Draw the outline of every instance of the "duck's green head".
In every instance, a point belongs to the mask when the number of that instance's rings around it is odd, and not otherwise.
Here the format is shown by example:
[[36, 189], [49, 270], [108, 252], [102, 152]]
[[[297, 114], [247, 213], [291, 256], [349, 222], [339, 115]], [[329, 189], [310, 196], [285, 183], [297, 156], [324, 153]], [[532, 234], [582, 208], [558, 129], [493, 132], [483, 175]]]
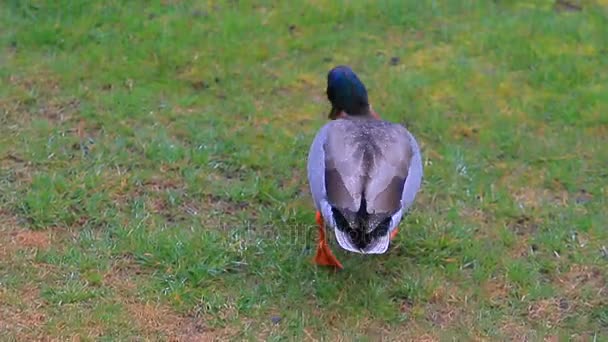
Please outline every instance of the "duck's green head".
[[328, 75], [327, 92], [327, 96], [332, 105], [331, 111], [329, 115], [329, 119], [336, 119], [342, 111], [351, 116], [366, 115], [370, 113], [370, 108], [368, 100], [367, 91], [364, 85], [350, 67], [346, 66], [338, 66], [329, 71]]

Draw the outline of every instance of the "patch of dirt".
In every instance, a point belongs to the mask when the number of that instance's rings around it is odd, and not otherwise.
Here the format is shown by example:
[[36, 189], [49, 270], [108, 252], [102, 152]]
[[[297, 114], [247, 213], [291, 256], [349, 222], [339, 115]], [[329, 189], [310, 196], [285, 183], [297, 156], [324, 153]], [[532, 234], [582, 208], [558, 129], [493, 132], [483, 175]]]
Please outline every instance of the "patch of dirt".
[[557, 12], [580, 12], [583, 8], [580, 2], [581, 1], [571, 0], [556, 0], [553, 9]]
[[[366, 340], [377, 341], [425, 341], [423, 342], [439, 341], [439, 338], [428, 331], [428, 327], [421, 326], [413, 320], [409, 320], [404, 324], [397, 326], [391, 326], [368, 319], [363, 319], [356, 323], [356, 329], [353, 330], [353, 322], [343, 321], [341, 325], [333, 330], [333, 336], [327, 340], [338, 341], [348, 341], [357, 340], [352, 336], [344, 336], [344, 331], [354, 331], [364, 335]], [[314, 339], [311, 335], [309, 340], [317, 341], [325, 339]], [[342, 324], [348, 325], [348, 328], [343, 328]]]
[[552, 298], [548, 299], [544, 299], [533, 302], [528, 308], [527, 313], [527, 318], [533, 322], [539, 323], [539, 321], [544, 322], [545, 327], [552, 328], [558, 326], [565, 318], [568, 313], [572, 310], [573, 306], [565, 299]]
[[577, 194], [575, 199], [575, 203], [580, 204], [584, 204], [588, 202], [592, 201], [594, 196], [590, 193], [588, 192], [584, 189], [580, 189]]
[[115, 289], [119, 294], [127, 296], [134, 295], [138, 285], [133, 281], [138, 276], [144, 273], [140, 266], [134, 261], [131, 255], [126, 255], [121, 258], [116, 260], [107, 272], [103, 276], [103, 284], [108, 287]]
[[492, 305], [496, 305], [498, 306], [503, 305], [508, 298], [511, 290], [508, 284], [505, 280], [501, 279], [491, 279], [482, 284], [482, 290], [484, 294], [489, 300]]
[[534, 234], [538, 230], [539, 224], [538, 220], [532, 217], [523, 215], [516, 217], [512, 218], [508, 221], [507, 226], [510, 230], [514, 232], [520, 236], [529, 236]]
[[51, 230], [39, 231], [35, 231], [24, 228], [21, 226], [16, 216], [4, 210], [0, 210], [0, 258], [9, 258], [17, 251], [23, 249], [44, 249], [48, 248], [51, 242], [53, 233]]
[[222, 304], [221, 307], [217, 306], [210, 308], [209, 306], [209, 302], [203, 299], [201, 299], [192, 312], [194, 316], [199, 317], [204, 317], [211, 314], [213, 315], [215, 319], [222, 321], [226, 321], [238, 314], [238, 310], [234, 301], [230, 300], [227, 301]]
[[517, 189], [512, 192], [514, 199], [519, 206], [523, 208], [535, 209], [547, 204], [558, 206], [567, 206], [569, 197], [568, 192], [564, 190], [555, 191], [553, 190], [528, 187]]
[[138, 330], [145, 336], [154, 339], [162, 337], [168, 341], [226, 341], [237, 332], [228, 327], [221, 329], [210, 329], [205, 326], [204, 319], [178, 313], [171, 309], [168, 305], [161, 303], [142, 302], [137, 298], [138, 284], [138, 277], [145, 272], [134, 261], [129, 254], [116, 260], [112, 266], [103, 276], [103, 284], [108, 287], [114, 289], [117, 296], [117, 301], [123, 304], [129, 316]]
[[0, 258], [4, 259], [11, 254], [14, 250], [14, 245], [12, 242], [12, 234], [18, 227], [17, 221], [15, 217], [11, 216], [7, 213], [0, 209]]
[[454, 286], [447, 285], [436, 288], [430, 298], [429, 303], [426, 307], [426, 319], [434, 325], [443, 329], [451, 326], [456, 318], [462, 316], [462, 308], [464, 305], [464, 300], [458, 296]]
[[205, 208], [210, 208], [217, 211], [227, 214], [233, 214], [237, 212], [242, 211], [248, 207], [248, 203], [243, 201], [237, 202], [231, 201], [223, 199], [217, 196], [211, 195], [207, 195], [203, 201]]
[[514, 259], [516, 259], [527, 256], [538, 251], [538, 246], [531, 242], [530, 237], [538, 230], [538, 223], [534, 223], [536, 220], [524, 215], [511, 219], [506, 226], [518, 236], [513, 244], [509, 249], [509, 256]]
[[477, 208], [471, 208], [467, 207], [460, 210], [459, 215], [461, 218], [476, 224], [482, 226], [491, 222], [491, 217], [487, 214], [481, 209]]
[[155, 192], [163, 192], [163, 191], [179, 189], [183, 188], [184, 186], [181, 180], [172, 179], [164, 177], [154, 177], [144, 181], [137, 189], [141, 191], [149, 190]]
[[409, 321], [406, 325], [402, 325], [395, 329], [392, 328], [387, 331], [386, 335], [384, 335], [382, 341], [392, 341], [425, 342], [436, 342], [440, 341], [439, 337], [429, 332], [428, 333], [428, 329], [420, 326], [413, 321]]
[[25, 93], [36, 93], [36, 98], [25, 98], [21, 100], [16, 100], [17, 104], [9, 114], [15, 120], [21, 122], [36, 117], [47, 119], [51, 123], [61, 122], [69, 120], [79, 111], [80, 104], [79, 100], [75, 98], [62, 98], [60, 94], [61, 88], [57, 78], [47, 73], [41, 72], [34, 77], [24, 77], [12, 75], [8, 78], [11, 85]]
[[528, 341], [534, 336], [531, 336], [529, 328], [522, 324], [511, 320], [508, 320], [501, 323], [499, 330], [507, 339], [505, 340], [512, 341]]
[[[588, 127], [585, 128], [585, 132], [591, 136], [595, 136], [597, 137], [604, 138], [608, 137], [608, 124], [599, 124]], [[607, 6], [608, 4], [608, 0], [607, 1]]]
[[207, 341], [214, 340], [216, 336], [213, 332], [206, 331], [201, 323], [176, 314], [162, 305], [135, 302], [137, 303], [130, 303], [124, 304], [134, 324], [138, 326], [140, 330], [153, 335], [157, 334], [162, 335], [172, 341]]
[[37, 91], [39, 94], [41, 90], [45, 93], [51, 95], [58, 95], [60, 88], [59, 82], [51, 74], [40, 71], [34, 77], [26, 77], [14, 75], [9, 76], [9, 83], [13, 86], [24, 90], [31, 91]]
[[588, 287], [598, 292], [595, 297], [599, 300], [608, 297], [608, 279], [605, 279], [600, 270], [596, 267], [581, 265], [572, 265], [569, 271], [555, 278], [555, 281], [566, 294], [569, 297], [574, 299], [578, 298], [580, 292], [583, 287]]
[[43, 249], [47, 248], [50, 244], [50, 239], [49, 232], [44, 231], [40, 231], [22, 230], [13, 233], [13, 242], [19, 247], [34, 248]]
[[18, 294], [11, 294], [19, 297], [19, 305], [13, 305], [9, 304], [5, 297], [10, 296], [6, 291], [0, 291], [0, 331], [10, 334], [18, 340], [27, 341], [39, 340], [41, 337], [41, 329], [47, 320], [46, 315], [39, 309], [44, 306], [44, 302], [40, 297], [40, 292], [38, 288], [30, 284], [23, 287]]
[[470, 139], [476, 141], [477, 141], [480, 128], [476, 126], [460, 125], [459, 125], [452, 128], [452, 136], [457, 139], [460, 138], [466, 139]]
[[149, 197], [146, 201], [146, 207], [152, 212], [158, 214], [164, 214], [165, 217], [169, 220], [173, 221], [172, 219], [172, 215], [169, 214], [168, 211], [169, 204], [167, 202], [164, 198], [156, 197]]
[[14, 153], [9, 152], [0, 158], [0, 167], [1, 173], [3, 178], [7, 179], [10, 183], [19, 183], [23, 182], [27, 183], [31, 183], [32, 166], [31, 163], [25, 160], [19, 155]]
[[365, 336], [371, 340], [378, 341], [382, 340], [386, 336], [389, 334], [390, 330], [382, 324], [378, 324], [371, 322], [366, 322], [361, 328], [361, 329]]
[[400, 301], [400, 312], [403, 314], [410, 314], [414, 306], [412, 302], [413, 301], [411, 301], [407, 299], [404, 299]]
[[153, 211], [158, 212], [163, 211], [166, 205], [161, 198], [162, 194], [167, 191], [174, 190], [183, 189], [185, 184], [179, 179], [173, 179], [166, 177], [157, 176], [143, 181], [141, 183], [131, 184], [127, 175], [123, 176], [108, 175], [108, 180], [106, 184], [112, 184], [106, 187], [111, 188], [111, 199], [121, 207], [131, 199], [140, 196], [149, 195], [150, 199], [147, 204]]
[[80, 102], [76, 99], [69, 99], [63, 100], [55, 99], [51, 99], [40, 105], [38, 115], [46, 119], [51, 122], [61, 122], [66, 121], [72, 119], [73, 115], [79, 110]]
[[437, 337], [427, 333], [425, 333], [419, 336], [420, 337], [413, 338], [407, 341], [429, 342], [434, 342], [441, 341]]
[[535, 246], [536, 245], [531, 245], [528, 239], [529, 238], [519, 238], [515, 243], [509, 250], [509, 256], [514, 259], [518, 259], [519, 258], [528, 256], [532, 251], [536, 251]]
[[450, 306], [436, 306], [434, 305], [427, 308], [427, 320], [431, 322], [435, 326], [444, 329], [452, 325], [452, 324], [457, 317], [461, 315], [460, 309]]
[[[37, 284], [24, 284], [20, 289], [12, 289], [0, 285], [0, 332], [8, 334], [3, 336], [10, 336], [22, 341], [44, 340], [43, 329], [47, 319], [43, 308], [46, 304], [40, 295], [40, 290]], [[32, 271], [36, 273], [38, 278], [43, 279], [49, 272], [49, 265], [32, 262], [36, 250], [49, 248], [54, 239], [55, 230], [33, 231], [23, 228], [15, 215], [5, 210], [0, 210], [0, 264], [10, 269], [16, 252], [20, 250], [27, 250], [32, 252], [25, 264], [18, 265], [19, 267], [26, 266]]]
[[429, 300], [430, 303], [435, 304], [440, 304], [445, 302], [446, 292], [445, 288], [440, 286], [435, 289], [434, 290]]

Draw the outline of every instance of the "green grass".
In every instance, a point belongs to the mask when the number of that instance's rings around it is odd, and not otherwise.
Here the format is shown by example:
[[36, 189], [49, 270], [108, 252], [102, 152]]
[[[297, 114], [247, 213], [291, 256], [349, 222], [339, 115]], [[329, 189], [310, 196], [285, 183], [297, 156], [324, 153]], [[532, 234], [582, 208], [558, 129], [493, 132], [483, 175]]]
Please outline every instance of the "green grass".
[[[552, 1], [311, 1], [295, 3], [272, 1], [56, 1], [4, 1], [0, 6], [0, 267], [0, 340], [66, 339], [76, 337], [86, 340], [176, 339], [357, 340], [400, 339], [433, 340], [608, 339], [608, 170], [608, 2], [579, 0], [582, 10], [556, 11]], [[406, 124], [422, 145], [426, 172], [423, 188], [389, 254], [366, 258], [336, 251], [346, 270], [336, 273], [311, 265], [315, 236], [314, 213], [305, 175], [306, 154], [316, 130], [325, 123], [329, 107], [324, 92], [327, 70], [338, 64], [350, 64], [368, 86], [371, 103], [385, 119]]]

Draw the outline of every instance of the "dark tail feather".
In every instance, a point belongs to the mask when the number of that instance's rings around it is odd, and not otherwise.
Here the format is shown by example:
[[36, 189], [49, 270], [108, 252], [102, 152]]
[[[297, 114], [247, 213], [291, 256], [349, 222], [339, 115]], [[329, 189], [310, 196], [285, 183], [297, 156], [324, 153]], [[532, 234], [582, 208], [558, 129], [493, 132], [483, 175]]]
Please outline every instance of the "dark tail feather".
[[[364, 248], [376, 238], [387, 234], [389, 227], [391, 218], [390, 216], [382, 220], [372, 232], [366, 234], [366, 228], [368, 227], [370, 215], [367, 211], [367, 205], [365, 197], [362, 196], [359, 210], [356, 212], [351, 212], [346, 209], [344, 213], [339, 209], [332, 206], [332, 213], [338, 229], [348, 234], [353, 244], [358, 248]], [[352, 227], [344, 214], [345, 214], [349, 217], [354, 218]]]

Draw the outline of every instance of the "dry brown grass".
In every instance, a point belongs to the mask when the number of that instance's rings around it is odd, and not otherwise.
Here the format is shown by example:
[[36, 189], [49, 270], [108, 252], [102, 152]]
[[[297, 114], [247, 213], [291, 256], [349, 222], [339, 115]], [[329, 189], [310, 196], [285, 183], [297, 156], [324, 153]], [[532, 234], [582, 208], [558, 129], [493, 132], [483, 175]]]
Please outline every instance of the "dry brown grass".
[[526, 187], [524, 188], [519, 188], [514, 190], [513, 195], [515, 201], [521, 206], [525, 208], [534, 209], [548, 205], [565, 206], [568, 204], [569, 194], [564, 190], [553, 190], [534, 187]]
[[181, 316], [170, 310], [166, 306], [152, 303], [131, 302], [125, 303], [125, 307], [134, 324], [138, 327], [138, 330], [148, 336], [165, 336], [168, 340], [175, 341], [214, 341], [217, 336], [213, 331], [206, 331], [202, 324], [193, 319]]
[[[138, 287], [137, 278], [144, 273], [128, 256], [118, 260], [114, 264], [103, 276], [103, 285], [113, 290], [118, 296], [112, 299], [123, 305], [129, 318], [133, 319], [133, 323], [140, 336], [147, 340], [156, 340], [160, 335], [171, 341], [227, 341], [234, 333], [229, 327], [221, 329], [209, 329], [205, 327], [203, 319], [191, 317], [177, 313], [166, 304], [139, 301], [137, 294]], [[38, 286], [30, 284], [18, 291], [0, 287], [0, 331], [4, 332], [4, 336], [11, 336], [21, 341], [40, 341], [53, 340], [47, 336], [46, 326], [49, 317]], [[51, 229], [43, 231], [32, 231], [20, 227], [16, 218], [3, 213], [0, 217], [0, 255], [5, 261], [13, 258], [18, 251], [25, 249], [34, 251], [48, 248], [62, 235]], [[87, 321], [87, 334], [74, 334], [71, 339], [77, 341], [102, 336], [106, 327], [99, 321]], [[32, 264], [32, 268], [39, 269], [38, 275], [42, 277], [49, 272], [44, 272], [45, 265]]]
[[49, 247], [53, 240], [64, 232], [60, 229], [50, 229], [43, 231], [34, 231], [27, 229], [20, 223], [18, 217], [6, 210], [0, 210], [0, 257], [6, 259], [10, 259], [16, 251], [27, 249], [28, 250], [43, 250]]
[[[562, 291], [567, 299], [572, 302], [576, 302], [583, 310], [598, 306], [599, 305], [608, 303], [608, 279], [602, 273], [598, 267], [574, 264], [568, 271], [555, 277], [553, 281]], [[589, 298], [585, 299], [583, 295], [584, 290], [588, 291], [593, 295]]]
[[492, 305], [503, 305], [505, 300], [507, 300], [510, 294], [511, 289], [506, 280], [502, 279], [494, 279], [494, 278], [485, 282], [481, 287], [483, 295], [489, 300]]
[[229, 326], [222, 328], [210, 328], [206, 326], [204, 317], [179, 313], [172, 309], [168, 303], [162, 301], [146, 302], [141, 300], [138, 295], [139, 281], [148, 274], [128, 256], [115, 261], [111, 268], [103, 275], [103, 284], [112, 289], [117, 296], [114, 300], [123, 305], [126, 312], [139, 336], [145, 340], [156, 340], [160, 338], [169, 341], [194, 341], [227, 341], [237, 331]]
[[43, 337], [43, 327], [48, 319], [42, 308], [45, 304], [41, 298], [39, 288], [32, 284], [28, 284], [18, 291], [0, 288], [0, 332], [6, 333], [21, 341], [28, 341], [41, 340]]
[[527, 308], [527, 317], [530, 321], [543, 324], [547, 328], [555, 328], [561, 323], [571, 309], [570, 305], [566, 301], [555, 298], [548, 299], [544, 299], [535, 301]]
[[499, 328], [500, 333], [509, 341], [528, 341], [533, 335], [529, 328], [522, 323], [516, 321], [508, 318], [504, 320]]

